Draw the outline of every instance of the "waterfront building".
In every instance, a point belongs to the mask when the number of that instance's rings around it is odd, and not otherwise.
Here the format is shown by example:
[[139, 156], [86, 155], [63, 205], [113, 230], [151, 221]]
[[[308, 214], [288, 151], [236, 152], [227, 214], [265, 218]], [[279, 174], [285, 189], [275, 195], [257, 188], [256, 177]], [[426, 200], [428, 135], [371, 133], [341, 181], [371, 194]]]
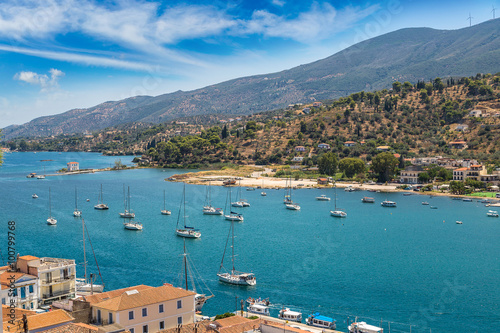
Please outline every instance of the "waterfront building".
[[67, 165], [67, 171], [78, 171], [79, 169], [79, 163], [77, 162], [68, 162]]
[[44, 257], [40, 258], [29, 255], [24, 256], [18, 256], [13, 268], [19, 272], [32, 275], [38, 277], [38, 290], [39, 304], [50, 304], [55, 300], [74, 297], [76, 290], [76, 267], [75, 260]]
[[126, 329], [133, 333], [156, 332], [166, 329], [195, 322], [195, 292], [189, 291], [166, 284], [159, 287], [147, 287], [127, 290], [114, 297], [113, 297], [91, 304], [91, 323], [100, 327], [107, 332], [121, 332]]
[[14, 304], [15, 307], [24, 309], [33, 310], [38, 308], [38, 301], [39, 297], [38, 292], [38, 279], [36, 276], [11, 270], [9, 266], [0, 267], [0, 282], [1, 286], [0, 297], [2, 305], [7, 305]]
[[400, 182], [406, 184], [415, 184], [419, 183], [419, 176], [424, 170], [419, 166], [409, 166], [400, 172]]

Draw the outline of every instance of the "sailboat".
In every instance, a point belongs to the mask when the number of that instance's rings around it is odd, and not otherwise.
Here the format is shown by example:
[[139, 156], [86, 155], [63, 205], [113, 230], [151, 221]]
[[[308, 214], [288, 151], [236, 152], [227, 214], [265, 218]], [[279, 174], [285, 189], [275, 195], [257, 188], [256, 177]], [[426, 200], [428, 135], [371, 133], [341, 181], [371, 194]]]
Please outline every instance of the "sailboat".
[[[267, 196], [267, 194], [264, 190], [261, 192], [261, 196]], [[262, 189], [264, 189], [264, 178], [262, 181]]]
[[[232, 221], [243, 222], [244, 220], [243, 216], [241, 214], [234, 212], [230, 209], [230, 214], [228, 214], [224, 215], [226, 220]], [[231, 187], [228, 188], [228, 193], [226, 199], [226, 205], [225, 209], [227, 212], [227, 208], [228, 202], [231, 202]]]
[[[236, 271], [234, 263], [235, 256], [234, 251], [234, 222], [231, 222], [231, 224], [229, 232], [219, 270], [217, 274], [219, 281], [231, 284], [238, 285], [251, 286], [256, 285], [256, 276], [252, 273], [248, 273], [240, 272]], [[225, 255], [229, 241], [229, 238], [231, 238], [231, 258], [232, 268], [230, 272], [223, 272], [224, 268], [223, 264]]]
[[[194, 229], [193, 227], [186, 226], [186, 222], [185, 197], [185, 186], [184, 184], [183, 195], [180, 207], [179, 206], [179, 211], [176, 228], [176, 232], [177, 236], [189, 238], [197, 238], [201, 237], [201, 233], [198, 229]], [[181, 210], [182, 212], [184, 228], [185, 229], [179, 228], [179, 224], [181, 217]]]
[[163, 192], [164, 196], [163, 194], [164, 199], [163, 197], [164, 201], [163, 199], [164, 204], [163, 206], [163, 210], [161, 210], [161, 214], [164, 215], [171, 215], [171, 211], [167, 210], [166, 209], [166, 195], [165, 190], [163, 191], [164, 193]]
[[339, 217], [342, 218], [347, 217], [347, 213], [342, 210], [343, 209], [337, 208], [336, 202], [337, 204], [337, 192], [336, 181], [334, 186], [335, 188], [335, 206], [333, 211], [330, 211], [331, 216], [335, 217]]
[[239, 182], [238, 193], [238, 198], [236, 202], [232, 202], [231, 205], [231, 206], [236, 207], [250, 207], [250, 204], [245, 200], [241, 198], [241, 181]]
[[36, 178], [39, 179], [45, 179], [45, 165], [44, 167], [44, 171], [43, 175], [37, 175]]
[[125, 195], [125, 186], [123, 190], [124, 194], [124, 211], [123, 213], [119, 213], [120, 217], [125, 218], [133, 218], [135, 217], [135, 213], [132, 212], [130, 208], [130, 189], [128, 186], [128, 193], [126, 198]]
[[211, 188], [210, 181], [207, 190], [206, 204], [203, 208], [203, 214], [208, 215], [223, 215], [223, 210], [220, 208], [216, 208], [212, 206], [211, 199]]
[[75, 209], [73, 213], [73, 216], [76, 217], [80, 217], [82, 213], [79, 209], [78, 211], [77, 202], [77, 190], [75, 186]]
[[[94, 275], [90, 273], [90, 278], [87, 277], [87, 269], [86, 252], [85, 223], [82, 217], [82, 222], [83, 244], [83, 251], [84, 263], [83, 261], [84, 269], [84, 278], [76, 278], [76, 292], [89, 292], [93, 293], [94, 292], [99, 293], [103, 292], [104, 288], [104, 284], [98, 285], [100, 284], [94, 284]], [[99, 267], [96, 259], [96, 264], [99, 270]], [[92, 243], [90, 243], [90, 244], [92, 248]], [[90, 237], [89, 240], [90, 242]], [[100, 276], [100, 271], [99, 274]]]
[[288, 203], [285, 203], [287, 209], [292, 210], [300, 210], [300, 206], [298, 203], [294, 203], [292, 200], [291, 196], [292, 192], [291, 183], [292, 185], [291, 177], [289, 181], [290, 185], [288, 191], [289, 194], [288, 195], [285, 199], [285, 200], [288, 199]]
[[[195, 298], [195, 312], [201, 311], [203, 306], [206, 302], [210, 298], [214, 297], [214, 295], [208, 287], [201, 278], [201, 277], [197, 270], [192, 261], [188, 260], [188, 255], [186, 252], [185, 238], [184, 241], [184, 251], [182, 255], [183, 257], [183, 277], [184, 283], [180, 283], [181, 289], [184, 285], [185, 290], [189, 290], [188, 287], [188, 276], [190, 279], [193, 291], [196, 293]], [[198, 290], [202, 291], [202, 287], [199, 281], [203, 282], [204, 287], [212, 294], [208, 296], [203, 293], [198, 293]], [[196, 284], [198, 283], [198, 289]]]
[[100, 192], [98, 200], [98, 204], [94, 206], [94, 209], [99, 210], [105, 210], [109, 209], [108, 205], [107, 205], [103, 203], [103, 199], [102, 184], [101, 185]]
[[49, 186], [49, 216], [47, 220], [46, 220], [48, 225], [55, 225], [57, 224], [57, 220], [56, 219], [52, 217], [51, 212], [51, 190]]

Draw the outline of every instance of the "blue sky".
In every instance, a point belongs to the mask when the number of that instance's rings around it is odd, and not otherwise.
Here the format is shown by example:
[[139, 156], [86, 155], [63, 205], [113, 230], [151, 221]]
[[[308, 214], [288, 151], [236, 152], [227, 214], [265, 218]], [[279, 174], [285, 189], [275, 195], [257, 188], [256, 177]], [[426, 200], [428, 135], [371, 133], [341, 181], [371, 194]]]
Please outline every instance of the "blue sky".
[[75, 108], [87, 108], [109, 100], [116, 100], [137, 95], [156, 95], [181, 90], [191, 90], [238, 77], [279, 71], [324, 58], [357, 42], [406, 27], [429, 27], [439, 29], [457, 29], [469, 26], [467, 18], [470, 11], [473, 25], [492, 19], [494, 7], [496, 17], [500, 17], [500, 1], [425, 0], [415, 1], [392, 0], [379, 2], [364, 1], [304, 0], [160, 1], [132, 0], [115, 1], [79, 0], [3, 0], [0, 9], [0, 128], [13, 124], [21, 124], [40, 116], [56, 114]]

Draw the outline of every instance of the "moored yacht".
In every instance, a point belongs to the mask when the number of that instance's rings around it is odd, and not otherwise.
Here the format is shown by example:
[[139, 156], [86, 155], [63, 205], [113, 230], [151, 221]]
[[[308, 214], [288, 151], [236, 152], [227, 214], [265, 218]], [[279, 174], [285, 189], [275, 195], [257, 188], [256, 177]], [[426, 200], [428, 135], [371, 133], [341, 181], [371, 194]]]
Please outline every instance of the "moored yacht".
[[364, 197], [360, 200], [364, 203], [374, 203], [375, 201], [376, 200], [372, 197]]
[[335, 330], [336, 328], [336, 323], [335, 319], [328, 317], [320, 315], [320, 313], [316, 312], [316, 313], [309, 315], [309, 316], [306, 320], [307, 325], [318, 327], [322, 328]]
[[396, 202], [387, 200], [386, 200], [381, 203], [381, 206], [386, 207], [396, 207]]
[[301, 322], [302, 320], [302, 313], [294, 311], [292, 311], [288, 308], [284, 308], [279, 311], [278, 318], [289, 321]]
[[250, 313], [258, 314], [261, 315], [270, 316], [269, 307], [264, 305], [258, 304], [252, 304], [247, 307], [247, 311]]
[[493, 210], [489, 210], [487, 213], [487, 216], [490, 217], [499, 217], [499, 216], [498, 212]]
[[383, 333], [383, 329], [382, 328], [371, 325], [369, 325], [365, 322], [353, 322], [352, 324], [348, 326], [349, 333]]
[[331, 199], [325, 195], [323, 194], [321, 195], [317, 197], [316, 196], [316, 200], [321, 201], [330, 201]]
[[131, 220], [128, 222], [124, 222], [123, 224], [125, 229], [130, 230], [140, 231], [143, 229], [143, 225], [141, 223]]

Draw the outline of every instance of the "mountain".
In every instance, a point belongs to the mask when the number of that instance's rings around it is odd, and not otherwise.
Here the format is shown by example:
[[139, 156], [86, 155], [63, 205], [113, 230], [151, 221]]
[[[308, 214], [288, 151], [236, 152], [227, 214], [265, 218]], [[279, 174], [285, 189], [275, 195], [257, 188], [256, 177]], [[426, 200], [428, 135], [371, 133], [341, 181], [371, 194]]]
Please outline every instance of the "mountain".
[[427, 28], [409, 28], [396, 31], [361, 42], [322, 60], [276, 73], [239, 78], [188, 92], [179, 91], [154, 97], [140, 96], [114, 102], [107, 102], [88, 109], [76, 109], [57, 115], [37, 118], [23, 125], [6, 127], [2, 132], [6, 139], [21, 136], [40, 136], [99, 130], [111, 126], [133, 122], [159, 123], [182, 117], [204, 114], [241, 115], [282, 108], [291, 103], [305, 102], [335, 98], [363, 90], [368, 91], [390, 87], [393, 81], [407, 81], [428, 80], [435, 77], [468, 76], [478, 73], [494, 73], [500, 70], [500, 19], [495, 19], [471, 27], [455, 30], [438, 30]]

